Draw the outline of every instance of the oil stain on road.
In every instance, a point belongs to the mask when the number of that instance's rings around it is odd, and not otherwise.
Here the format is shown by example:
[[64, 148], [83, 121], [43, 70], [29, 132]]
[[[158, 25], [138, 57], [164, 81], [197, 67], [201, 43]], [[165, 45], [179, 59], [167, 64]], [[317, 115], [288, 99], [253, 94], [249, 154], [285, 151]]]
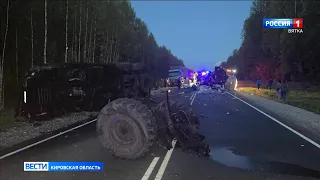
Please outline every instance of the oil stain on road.
[[225, 165], [229, 167], [234, 167], [246, 170], [255, 171], [260, 171], [276, 173], [292, 175], [307, 177], [311, 177], [320, 178], [320, 172], [315, 170], [309, 169], [298, 165], [282, 162], [274, 162], [256, 159], [245, 156], [235, 154], [230, 148], [220, 148], [214, 147], [216, 148], [211, 148], [210, 157], [213, 160], [217, 162]]

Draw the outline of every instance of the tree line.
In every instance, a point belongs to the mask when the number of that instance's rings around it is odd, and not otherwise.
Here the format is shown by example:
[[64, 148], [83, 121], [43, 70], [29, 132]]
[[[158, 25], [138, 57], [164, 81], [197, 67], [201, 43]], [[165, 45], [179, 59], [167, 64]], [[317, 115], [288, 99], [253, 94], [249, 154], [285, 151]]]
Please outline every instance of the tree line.
[[[319, 21], [320, 15], [320, 1], [314, 1], [301, 0], [291, 1], [280, 1], [258, 0], [253, 0], [249, 17], [244, 21], [242, 36], [242, 43], [239, 48], [234, 50], [227, 60], [221, 64], [221, 66], [238, 69], [238, 73], [237, 77], [240, 79], [254, 80], [260, 78], [265, 80], [271, 78], [279, 80], [284, 80], [297, 82], [320, 83], [320, 55], [319, 51], [320, 47], [320, 25]], [[287, 29], [263, 29], [263, 18], [303, 18], [304, 23], [303, 34], [289, 34]]]
[[2, 0], [0, 4], [0, 43], [1, 50], [0, 69], [0, 89], [1, 109], [5, 106], [11, 106], [21, 80], [29, 68], [45, 64], [52, 63], [72, 62], [75, 63], [102, 63], [125, 62], [139, 62], [144, 63], [154, 79], [167, 78], [169, 66], [177, 65], [184, 66], [183, 61], [172, 54], [170, 50], [164, 46], [158, 45], [153, 34], [149, 31], [147, 26], [141, 19], [137, 17], [129, 1], [125, 0], [114, 1], [70, 0], [58, 1], [42, 0], [44, 1], [34, 0], [29, 1], [23, 0]]

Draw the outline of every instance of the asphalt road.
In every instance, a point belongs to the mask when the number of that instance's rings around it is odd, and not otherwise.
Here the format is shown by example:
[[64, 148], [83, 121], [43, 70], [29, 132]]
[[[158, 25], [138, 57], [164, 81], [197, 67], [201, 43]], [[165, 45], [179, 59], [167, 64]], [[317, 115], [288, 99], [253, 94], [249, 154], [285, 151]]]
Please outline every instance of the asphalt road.
[[[226, 180], [233, 179], [237, 180], [264, 179], [286, 179], [290, 180], [301, 179], [313, 179], [312, 176], [320, 178], [320, 149], [319, 149], [303, 139], [237, 99], [228, 94], [215, 91], [201, 91], [194, 95], [194, 91], [179, 93], [174, 89], [169, 97], [191, 105], [201, 120], [200, 131], [206, 137], [206, 141], [211, 147], [211, 157], [200, 157], [191, 152], [183, 152], [175, 147], [170, 157], [167, 150], [155, 147], [149, 155], [137, 160], [124, 160], [116, 158], [104, 151], [97, 137], [95, 130], [95, 123], [72, 132], [65, 136], [49, 141], [0, 161], [0, 179], [7, 180], [43, 180], [70, 180], [74, 179], [81, 180], [138, 180], [142, 179], [148, 168], [155, 158], [160, 157], [149, 178], [154, 180], [159, 170], [164, 174], [159, 173], [157, 179], [170, 180]], [[102, 161], [105, 167], [103, 172], [23, 172], [23, 163], [27, 161]], [[169, 161], [165, 168], [161, 167], [165, 159]]]

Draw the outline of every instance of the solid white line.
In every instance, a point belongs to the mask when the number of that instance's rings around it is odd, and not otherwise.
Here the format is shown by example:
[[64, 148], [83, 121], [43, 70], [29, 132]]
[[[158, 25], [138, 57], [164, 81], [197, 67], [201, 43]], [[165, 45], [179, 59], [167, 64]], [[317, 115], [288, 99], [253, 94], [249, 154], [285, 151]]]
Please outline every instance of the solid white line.
[[75, 127], [67, 130], [63, 132], [60, 132], [60, 133], [47, 138], [39, 141], [35, 143], [29, 145], [14, 151], [4, 155], [0, 157], [0, 160], [15, 154], [25, 150], [29, 148], [33, 147], [47, 141], [62, 135], [79, 128], [92, 123], [98, 120], [96, 119], [90, 121]]
[[167, 152], [163, 161], [154, 180], [161, 180], [163, 176], [164, 173], [169, 161], [175, 146], [176, 142], [177, 142], [175, 138], [172, 142], [172, 149], [171, 149]]
[[191, 99], [190, 105], [192, 105], [196, 97], [197, 93], [195, 93], [195, 96], [194, 94], [192, 101]]
[[154, 169], [159, 159], [159, 157], [154, 157], [153, 161], [152, 161], [144, 175], [141, 180], [148, 180]]
[[192, 99], [195, 94], [196, 93], [192, 93], [191, 98], [190, 96], [190, 101]]
[[320, 149], [320, 145], [314, 141], [312, 140], [300, 133], [288, 126], [271, 116], [259, 109], [250, 104], [243, 100], [228, 92], [226, 92], [230, 95], [244, 103], [256, 110], [264, 115], [268, 117], [277, 123], [294, 133], [302, 138], [315, 146]]

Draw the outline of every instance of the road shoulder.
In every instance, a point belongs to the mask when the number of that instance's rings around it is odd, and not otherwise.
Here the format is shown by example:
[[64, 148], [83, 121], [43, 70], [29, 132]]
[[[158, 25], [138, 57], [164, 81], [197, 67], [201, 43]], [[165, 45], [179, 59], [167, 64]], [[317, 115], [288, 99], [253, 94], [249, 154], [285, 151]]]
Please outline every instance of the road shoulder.
[[290, 127], [296, 131], [311, 139], [320, 145], [320, 115], [305, 110], [300, 108], [270, 100], [259, 96], [254, 95], [250, 93], [240, 91], [236, 91], [231, 93], [236, 96], [257, 108], [286, 125]]
[[39, 126], [34, 126], [34, 124], [25, 122], [19, 122], [22, 124], [18, 127], [14, 127], [1, 132], [0, 133], [1, 146], [0, 147], [0, 159], [4, 158], [8, 153], [12, 153], [26, 147], [52, 137], [57, 136], [62, 133], [71, 129], [74, 129], [92, 121], [96, 119], [97, 113], [81, 112], [83, 113], [72, 113], [68, 115], [62, 117], [58, 117], [53, 119], [49, 121], [45, 121], [41, 122]]

